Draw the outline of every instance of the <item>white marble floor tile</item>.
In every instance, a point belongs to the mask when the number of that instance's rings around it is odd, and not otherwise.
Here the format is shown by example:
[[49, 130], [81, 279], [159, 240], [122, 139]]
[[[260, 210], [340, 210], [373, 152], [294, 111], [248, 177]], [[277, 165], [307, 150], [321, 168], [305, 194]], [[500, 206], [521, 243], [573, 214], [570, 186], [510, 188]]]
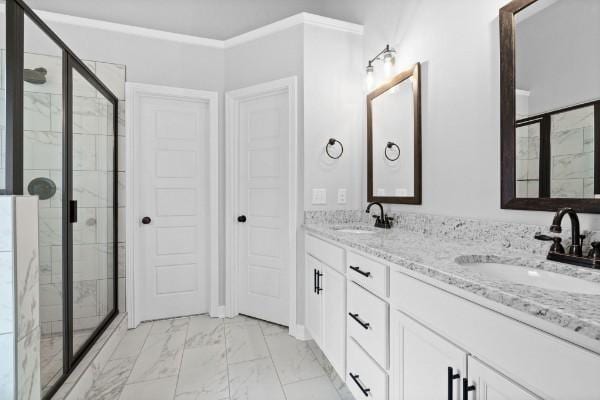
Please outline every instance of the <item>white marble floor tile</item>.
[[127, 332], [111, 356], [111, 359], [115, 359], [126, 358], [135, 356], [137, 357], [141, 351], [148, 335], [152, 327], [152, 322], [148, 323], [142, 323], [137, 328], [127, 331]]
[[[176, 376], [145, 382], [129, 384], [125, 386], [120, 397], [117, 398], [120, 400], [169, 400], [173, 399], [177, 380]], [[117, 399], [116, 397], [112, 399]]]
[[226, 325], [225, 330], [228, 362], [231, 364], [269, 357], [269, 353], [261, 330], [257, 322], [251, 324], [247, 323], [242, 324]]
[[243, 323], [253, 323], [258, 322], [258, 320], [254, 318], [241, 314], [238, 315], [232, 318], [224, 318], [223, 320], [226, 325], [240, 324]]
[[325, 372], [317, 360], [316, 356], [310, 348], [307, 342], [300, 341], [286, 334], [267, 336], [266, 339], [273, 361], [276, 367], [281, 381], [284, 385], [295, 382], [308, 379], [324, 376]]
[[317, 378], [301, 381], [284, 386], [284, 388], [287, 400], [340, 400], [340, 397], [337, 391], [327, 377], [320, 377]]
[[212, 318], [207, 315], [201, 315], [190, 317], [190, 319], [185, 348], [191, 348], [208, 345], [221, 344], [225, 344], [225, 336], [223, 320], [216, 318]]
[[230, 385], [230, 394], [231, 400], [285, 400], [285, 396], [278, 378], [273, 362], [269, 357], [268, 358], [230, 365], [229, 369]]
[[180, 317], [180, 318], [160, 320], [154, 321], [149, 335], [167, 334], [171, 334], [187, 330], [189, 322], [189, 317]]
[[191, 398], [198, 400], [219, 400], [229, 397], [228, 367], [224, 343], [219, 344], [187, 349], [184, 352], [176, 390], [176, 394], [180, 397]]
[[125, 385], [137, 358], [133, 357], [131, 358], [127, 358], [108, 361], [100, 374], [93, 384], [86, 396], [86, 400], [103, 400], [118, 399]]
[[140, 355], [129, 378], [128, 383], [154, 380], [177, 375], [180, 367], [185, 341], [186, 331], [180, 331], [170, 335], [149, 335], [143, 347]]
[[288, 327], [264, 321], [259, 321], [259, 324], [261, 328], [264, 335], [265, 336], [275, 335], [279, 334], [288, 333]]

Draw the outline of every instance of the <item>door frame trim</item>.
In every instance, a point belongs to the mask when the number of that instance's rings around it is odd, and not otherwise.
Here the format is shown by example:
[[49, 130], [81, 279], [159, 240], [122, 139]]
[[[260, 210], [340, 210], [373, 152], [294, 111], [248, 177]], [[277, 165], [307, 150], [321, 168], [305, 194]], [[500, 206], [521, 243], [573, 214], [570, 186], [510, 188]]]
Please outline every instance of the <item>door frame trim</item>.
[[235, 90], [229, 91], [225, 94], [225, 105], [226, 122], [225, 139], [226, 143], [225, 152], [226, 161], [225, 222], [226, 233], [225, 254], [226, 276], [225, 316], [232, 317], [238, 314], [238, 292], [237, 288], [238, 262], [237, 254], [238, 242], [238, 231], [235, 216], [237, 215], [238, 179], [237, 173], [239, 164], [238, 143], [239, 128], [236, 122], [239, 115], [239, 106], [242, 101], [264, 96], [276, 92], [286, 91], [288, 95], [289, 113], [289, 147], [288, 151], [289, 159], [288, 183], [289, 197], [288, 203], [289, 223], [289, 237], [288, 248], [290, 265], [289, 272], [289, 331], [291, 336], [303, 336], [302, 328], [297, 325], [296, 310], [297, 239], [298, 223], [298, 148], [298, 103], [297, 92], [298, 80], [297, 76], [293, 76]]
[[126, 82], [126, 163], [126, 259], [126, 307], [128, 314], [128, 328], [136, 328], [142, 320], [141, 309], [143, 289], [142, 279], [136, 279], [136, 274], [140, 272], [141, 266], [135, 261], [141, 258], [135, 256], [141, 251], [139, 239], [139, 215], [138, 205], [140, 188], [138, 184], [141, 175], [135, 166], [138, 161], [135, 149], [135, 145], [140, 134], [135, 124], [136, 103], [141, 96], [145, 95], [185, 97], [208, 101], [210, 115], [209, 150], [209, 191], [210, 229], [212, 233], [210, 237], [209, 298], [209, 314], [214, 317], [220, 317], [219, 298], [219, 206], [219, 129], [218, 92]]

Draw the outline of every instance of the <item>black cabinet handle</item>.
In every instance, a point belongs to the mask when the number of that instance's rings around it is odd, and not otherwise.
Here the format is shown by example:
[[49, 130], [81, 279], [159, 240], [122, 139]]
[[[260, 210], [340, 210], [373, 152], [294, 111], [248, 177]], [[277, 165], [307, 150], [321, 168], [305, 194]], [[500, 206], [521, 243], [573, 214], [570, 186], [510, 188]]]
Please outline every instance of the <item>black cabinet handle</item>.
[[352, 373], [349, 373], [349, 375], [362, 392], [363, 393], [365, 397], [369, 397], [369, 392], [370, 394], [371, 389], [363, 387], [359, 380], [359, 375], [356, 375]]
[[151, 218], [147, 216], [146, 216], [144, 217], [143, 217], [141, 222], [146, 225], [151, 223]]
[[313, 271], [313, 292], [316, 293], [317, 291], [317, 271], [315, 268]]
[[467, 378], [463, 378], [462, 383], [462, 394], [463, 400], [468, 400], [469, 395], [467, 394], [471, 391], [475, 391], [476, 389], [474, 385], [469, 385], [468, 382]]
[[72, 223], [77, 223], [78, 219], [78, 208], [77, 201], [75, 200], [70, 200], [69, 203], [69, 222]]
[[359, 267], [350, 266], [349, 268], [366, 277], [370, 277], [371, 273], [369, 272], [362, 271]]
[[247, 217], [244, 215], [240, 215], [239, 217], [238, 215], [237, 221], [241, 223], [245, 223], [247, 221]]
[[316, 293], [319, 294], [323, 291], [322, 287], [321, 286], [321, 278], [323, 275], [318, 269], [317, 271], [317, 280]]
[[351, 317], [366, 330], [368, 330], [370, 326], [370, 323], [366, 322], [364, 322], [359, 318], [359, 314], [357, 314], [349, 313], [350, 318]]
[[448, 367], [448, 373], [447, 371], [448, 381], [447, 379], [448, 385], [448, 400], [453, 400], [454, 384], [454, 380], [460, 378], [460, 374], [454, 374], [453, 369], [452, 367]]

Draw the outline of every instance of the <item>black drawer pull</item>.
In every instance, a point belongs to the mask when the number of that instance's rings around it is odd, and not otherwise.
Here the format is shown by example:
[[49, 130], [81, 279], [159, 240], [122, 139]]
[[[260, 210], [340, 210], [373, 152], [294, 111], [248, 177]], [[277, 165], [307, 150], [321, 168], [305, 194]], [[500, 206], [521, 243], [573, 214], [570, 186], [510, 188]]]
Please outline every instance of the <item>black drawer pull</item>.
[[362, 271], [359, 267], [350, 266], [349, 268], [353, 270], [366, 277], [370, 277], [371, 273], [369, 272]]
[[316, 293], [317, 293], [317, 271], [315, 268], [313, 271], [313, 292]]
[[323, 288], [321, 286], [321, 278], [323, 275], [323, 273], [317, 270], [316, 277], [317, 275], [317, 280], [316, 293], [319, 294], [323, 291]]
[[474, 385], [469, 386], [467, 378], [463, 378], [462, 383], [462, 392], [463, 400], [468, 400], [469, 396], [468, 393], [471, 391], [475, 391], [475, 389], [476, 389]]
[[371, 389], [363, 387], [359, 380], [359, 375], [354, 375], [356, 374], [349, 373], [349, 375], [355, 383], [360, 389], [364, 395], [365, 397], [369, 397], [369, 392], [370, 394]]
[[349, 313], [350, 318], [351, 317], [359, 324], [365, 329], [368, 330], [370, 326], [370, 323], [366, 322], [364, 322], [359, 318], [359, 314], [357, 314]]
[[447, 378], [448, 376], [447, 382], [448, 380], [448, 400], [453, 400], [454, 384], [454, 380], [460, 378], [460, 374], [454, 374], [453, 369], [452, 367], [448, 367]]

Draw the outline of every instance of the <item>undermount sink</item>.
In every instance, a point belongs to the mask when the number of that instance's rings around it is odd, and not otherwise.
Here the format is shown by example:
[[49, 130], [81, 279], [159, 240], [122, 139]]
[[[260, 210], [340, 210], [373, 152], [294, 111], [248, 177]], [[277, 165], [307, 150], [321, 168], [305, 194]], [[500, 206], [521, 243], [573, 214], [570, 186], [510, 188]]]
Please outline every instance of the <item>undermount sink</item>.
[[371, 234], [375, 233], [375, 230], [364, 228], [335, 228], [335, 231], [342, 233], [363, 234]]
[[461, 262], [458, 258], [457, 261], [460, 265], [470, 268], [487, 278], [493, 280], [500, 280], [547, 289], [583, 294], [596, 295], [600, 295], [600, 284], [557, 273], [529, 267], [506, 264], [498, 262]]

